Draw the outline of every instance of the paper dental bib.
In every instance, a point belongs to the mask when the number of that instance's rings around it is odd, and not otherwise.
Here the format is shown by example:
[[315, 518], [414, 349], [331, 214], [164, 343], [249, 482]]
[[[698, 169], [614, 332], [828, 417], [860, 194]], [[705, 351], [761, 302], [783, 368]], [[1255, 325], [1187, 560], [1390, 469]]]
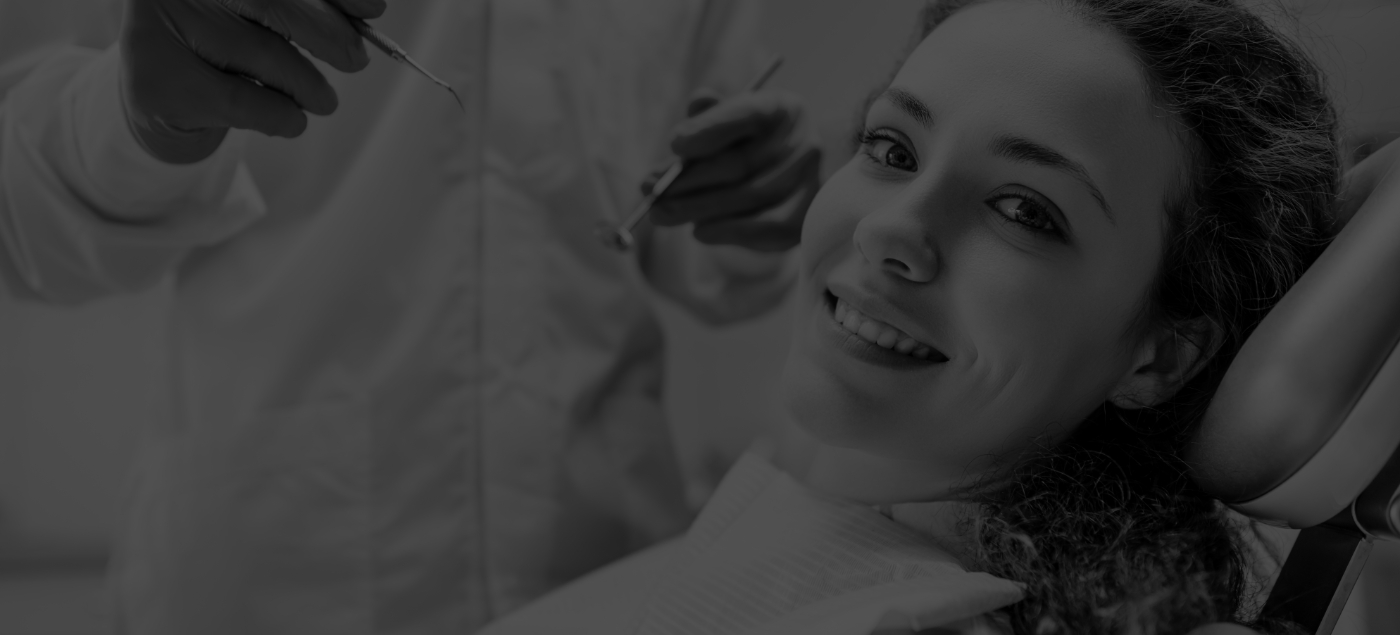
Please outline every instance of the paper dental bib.
[[746, 455], [727, 475], [632, 618], [634, 635], [695, 635], [791, 633], [805, 635], [861, 635], [883, 629], [921, 630], [957, 623], [1020, 600], [1021, 590], [1015, 583], [986, 574], [968, 572], [926, 538], [864, 506], [824, 496], [801, 485], [755, 455]]

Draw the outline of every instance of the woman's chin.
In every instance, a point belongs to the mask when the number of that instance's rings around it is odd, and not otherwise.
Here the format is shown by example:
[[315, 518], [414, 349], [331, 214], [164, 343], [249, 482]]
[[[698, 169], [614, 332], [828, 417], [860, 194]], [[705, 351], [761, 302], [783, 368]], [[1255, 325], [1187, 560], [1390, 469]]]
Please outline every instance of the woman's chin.
[[[962, 482], [964, 461], [934, 460], [933, 456], [911, 451], [896, 427], [901, 417], [885, 412], [871, 396], [858, 391], [803, 355], [803, 349], [794, 346], [782, 371], [780, 387], [788, 421], [775, 455], [777, 466], [812, 488], [847, 499], [870, 504], [889, 504], [947, 500], [955, 485]], [[947, 466], [959, 462], [955, 471]]]
[[790, 410], [790, 417], [773, 457], [776, 465], [809, 487], [837, 497], [873, 505], [947, 500], [957, 479], [946, 473], [943, 467], [933, 463], [892, 458], [861, 448], [857, 436], [848, 429], [831, 423], [832, 417], [803, 417], [800, 410]]
[[832, 383], [814, 367], [795, 362], [791, 356], [781, 376], [782, 402], [791, 421], [801, 428], [804, 434], [821, 443], [839, 447], [859, 447], [862, 434], [862, 427], [854, 423], [866, 418], [858, 413], [849, 412], [837, 396], [845, 388]]
[[[789, 363], [781, 378], [782, 402], [789, 418], [808, 436], [826, 446], [898, 457], [901, 451], [908, 452], [909, 418], [882, 399], [863, 394], [828, 374], [825, 370], [815, 366]], [[924, 457], [919, 452], [902, 458], [917, 460]], [[920, 426], [937, 424], [921, 419]]]

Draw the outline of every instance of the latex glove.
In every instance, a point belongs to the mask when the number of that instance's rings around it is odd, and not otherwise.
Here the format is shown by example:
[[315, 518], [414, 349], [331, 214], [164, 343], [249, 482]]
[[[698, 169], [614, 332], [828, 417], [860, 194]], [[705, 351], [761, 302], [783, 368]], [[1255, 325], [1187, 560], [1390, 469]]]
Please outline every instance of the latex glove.
[[361, 71], [370, 61], [362, 40], [345, 15], [366, 19], [377, 17], [386, 9], [385, 0], [128, 0], [120, 40], [123, 101], [130, 126], [138, 141], [156, 158], [171, 163], [193, 163], [213, 154], [230, 128], [248, 129], [279, 137], [296, 137], [306, 129], [308, 113], [326, 116], [335, 110], [339, 100], [327, 80], [297, 46], [343, 72]]
[[[652, 222], [663, 227], [694, 223], [693, 235], [705, 244], [730, 244], [768, 252], [783, 251], [797, 245], [806, 211], [819, 186], [820, 146], [806, 123], [799, 101], [791, 95], [772, 90], [738, 94], [721, 102], [711, 95], [702, 95], [689, 102], [688, 119], [678, 126], [670, 149], [687, 163], [685, 171], [656, 202], [651, 213]], [[648, 194], [660, 171], [642, 186]]]

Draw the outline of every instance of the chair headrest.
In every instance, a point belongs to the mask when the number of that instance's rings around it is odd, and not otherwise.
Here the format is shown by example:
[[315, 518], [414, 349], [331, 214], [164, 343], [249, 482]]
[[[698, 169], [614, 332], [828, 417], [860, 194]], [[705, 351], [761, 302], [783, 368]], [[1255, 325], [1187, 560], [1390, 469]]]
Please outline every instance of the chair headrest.
[[1255, 330], [1232, 363], [1186, 456], [1197, 482], [1209, 493], [1252, 517], [1302, 528], [1322, 523], [1346, 509], [1375, 479], [1400, 446], [1400, 278], [1400, 168], [1399, 160], [1324, 252]]

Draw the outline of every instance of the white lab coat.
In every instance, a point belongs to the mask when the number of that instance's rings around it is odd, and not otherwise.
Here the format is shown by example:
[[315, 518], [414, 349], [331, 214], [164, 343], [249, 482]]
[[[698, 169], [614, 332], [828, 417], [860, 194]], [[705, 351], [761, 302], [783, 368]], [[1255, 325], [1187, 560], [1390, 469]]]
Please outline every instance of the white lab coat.
[[745, 0], [394, 0], [376, 25], [464, 95], [466, 115], [442, 89], [380, 56], [360, 75], [326, 72], [340, 95], [340, 110], [291, 142], [235, 132], [216, 155], [194, 166], [160, 165], [137, 147], [120, 112], [114, 41], [120, 16], [115, 0], [0, 1], [0, 293], [69, 303], [151, 286], [174, 271], [171, 402], [140, 450], [113, 567], [113, 604], [122, 632], [139, 635], [464, 633], [607, 561], [682, 530], [690, 518], [661, 408], [662, 333], [649, 306], [645, 283], [714, 322], [755, 315], [777, 304], [792, 277], [783, 260], [703, 247], [681, 231], [658, 231], [646, 263], [603, 250], [590, 233], [594, 223], [637, 201], [637, 183], [664, 158], [668, 133], [695, 87], [735, 92], [760, 68], [753, 3]]

